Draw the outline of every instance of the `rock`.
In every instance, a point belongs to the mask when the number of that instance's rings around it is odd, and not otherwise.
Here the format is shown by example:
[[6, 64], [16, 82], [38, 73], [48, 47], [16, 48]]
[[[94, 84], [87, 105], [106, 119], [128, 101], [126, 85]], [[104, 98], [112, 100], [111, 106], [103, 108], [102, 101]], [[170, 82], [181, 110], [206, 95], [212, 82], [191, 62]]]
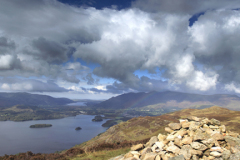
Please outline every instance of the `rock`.
[[238, 153], [230, 155], [229, 160], [239, 160], [240, 158], [240, 152], [238, 152]]
[[223, 152], [223, 148], [222, 150], [221, 147], [213, 147], [209, 150], [212, 152], [215, 151], [221, 153]]
[[184, 156], [183, 155], [179, 155], [179, 156], [169, 158], [168, 160], [185, 160]]
[[231, 153], [236, 154], [234, 153], [240, 152], [239, 148], [238, 150], [239, 146], [234, 146], [236, 147], [231, 147], [230, 149]]
[[165, 145], [162, 141], [160, 142], [155, 142], [155, 145], [161, 150], [163, 150], [163, 148]]
[[191, 131], [195, 131], [200, 128], [200, 127], [198, 122], [190, 122], [189, 130]]
[[212, 120], [211, 118], [211, 122], [213, 125], [217, 125], [220, 126], [221, 125], [220, 121], [213, 118]]
[[133, 154], [129, 152], [130, 153], [125, 154], [124, 157], [125, 159], [128, 158], [135, 156]]
[[176, 136], [172, 135], [168, 135], [166, 139], [168, 141], [173, 141], [174, 140]]
[[225, 150], [224, 152], [223, 150], [222, 157], [224, 160], [226, 159], [226, 160], [230, 157], [231, 153], [229, 150]]
[[216, 157], [220, 157], [222, 154], [218, 152], [214, 151], [210, 153], [210, 155]]
[[183, 129], [188, 129], [190, 125], [190, 122], [185, 122], [181, 123]]
[[183, 143], [181, 144], [188, 145], [186, 144], [191, 144], [193, 140], [193, 138], [191, 137], [184, 137], [181, 142]]
[[183, 146], [182, 145], [181, 140], [179, 138], [175, 138], [174, 140], [174, 144], [179, 147]]
[[144, 157], [140, 159], [144, 160], [155, 160], [155, 157], [158, 155], [155, 153], [147, 153], [143, 156]]
[[158, 137], [159, 142], [160, 141], [164, 141], [165, 140], [167, 136], [165, 135], [159, 134]]
[[206, 133], [201, 132], [203, 131], [197, 130], [195, 133], [194, 137], [194, 141], [204, 140], [210, 138], [210, 135]]
[[212, 138], [208, 138], [210, 139], [203, 140], [202, 143], [204, 144], [209, 148], [210, 148], [215, 145], [215, 140]]
[[201, 122], [202, 124], [206, 124], [207, 125], [211, 124], [211, 122], [208, 118], [204, 118]]
[[170, 123], [168, 126], [173, 130], [179, 130], [181, 128], [181, 124], [179, 123]]
[[199, 122], [201, 119], [197, 117], [193, 116], [189, 116], [187, 119], [191, 121], [195, 121]]
[[225, 139], [223, 135], [219, 133], [216, 133], [212, 135], [215, 140], [224, 140]]
[[203, 155], [206, 156], [210, 156], [211, 151], [209, 150], [211, 149], [208, 149], [204, 151]]
[[165, 131], [169, 133], [172, 133], [173, 131], [171, 128], [167, 127], [165, 127]]
[[155, 160], [161, 160], [161, 156], [159, 155], [158, 154], [155, 158]]
[[219, 127], [217, 126], [210, 125], [209, 128], [212, 129], [219, 129]]
[[133, 151], [138, 151], [144, 148], [144, 145], [142, 144], [138, 144], [131, 147], [132, 152]]
[[223, 133], [227, 132], [226, 131], [226, 129], [225, 125], [223, 125], [219, 127], [220, 131]]
[[138, 160], [138, 158], [132, 157], [128, 158], [123, 159], [125, 160]]
[[193, 155], [191, 160], [199, 160], [199, 157], [197, 155]]
[[157, 143], [158, 139], [157, 136], [153, 136], [155, 137], [151, 137], [151, 139], [149, 141], [149, 146], [152, 147], [153, 143], [154, 145], [156, 141]]
[[187, 122], [189, 121], [186, 119], [181, 119], [179, 120], [180, 124]]
[[235, 137], [227, 136], [224, 137], [224, 138], [226, 142], [230, 144], [230, 145], [234, 147], [237, 146], [235, 145], [240, 146], [240, 139]]
[[192, 148], [190, 145], [184, 145], [181, 149], [179, 153], [179, 155], [183, 155], [185, 159], [189, 160], [191, 158], [192, 154], [191, 152]]
[[185, 130], [179, 130], [176, 134], [176, 135], [180, 135], [182, 138], [185, 134], [186, 135], [189, 133]]
[[142, 154], [143, 156], [144, 154], [152, 152], [152, 149], [149, 147], [145, 148], [139, 152]]
[[192, 148], [203, 151], [207, 149], [207, 147], [205, 145], [198, 142], [192, 142], [191, 145]]
[[196, 155], [200, 156], [203, 155], [203, 152], [198, 150], [191, 149], [191, 151], [190, 151], [192, 155]]
[[156, 149], [159, 147], [155, 144], [151, 147], [152, 151], [152, 152], [156, 152]]
[[178, 146], [172, 145], [168, 147], [167, 146], [166, 151], [168, 151], [178, 155], [180, 151], [181, 150], [177, 147]]
[[192, 121], [180, 120], [180, 123], [170, 123], [168, 127], [164, 129], [169, 132], [168, 136], [160, 134], [151, 138], [145, 145], [141, 144], [136, 145], [131, 148], [133, 150], [126, 154], [125, 155], [125, 159], [111, 159], [112, 160], [139, 160], [139, 158], [142, 160], [206, 160], [234, 160], [240, 159], [240, 143], [239, 134], [234, 132], [226, 131], [226, 127], [224, 125], [220, 126], [221, 123], [215, 119], [209, 120], [206, 118], [202, 119], [195, 117], [190, 117]]

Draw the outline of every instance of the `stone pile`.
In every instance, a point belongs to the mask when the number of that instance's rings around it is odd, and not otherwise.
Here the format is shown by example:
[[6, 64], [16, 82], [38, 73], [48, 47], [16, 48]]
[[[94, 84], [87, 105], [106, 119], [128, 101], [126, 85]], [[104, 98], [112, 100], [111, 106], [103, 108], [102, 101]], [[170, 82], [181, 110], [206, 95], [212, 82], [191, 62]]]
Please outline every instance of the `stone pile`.
[[164, 130], [170, 134], [166, 135], [160, 134], [151, 138], [146, 144], [138, 144], [131, 147], [131, 151], [124, 155], [119, 156], [111, 159], [112, 160], [240, 160], [240, 138], [239, 134], [233, 132], [227, 131], [225, 126], [221, 125], [220, 121], [215, 119], [201, 118], [191, 116], [186, 119], [181, 119], [179, 123], [170, 123]]

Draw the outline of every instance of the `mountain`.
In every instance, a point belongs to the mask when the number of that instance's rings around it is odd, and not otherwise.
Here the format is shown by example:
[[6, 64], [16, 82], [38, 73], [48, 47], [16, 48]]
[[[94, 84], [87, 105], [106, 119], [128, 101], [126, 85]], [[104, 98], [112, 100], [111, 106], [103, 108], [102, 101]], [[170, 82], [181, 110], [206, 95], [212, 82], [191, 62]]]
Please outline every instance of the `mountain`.
[[10, 107], [16, 105], [20, 105], [39, 106], [48, 106], [61, 105], [65, 105], [69, 103], [71, 103], [75, 102], [71, 100], [66, 98], [54, 98], [50, 96], [44, 95], [33, 94], [27, 93], [9, 93], [1, 92], [0, 95], [0, 108], [6, 107]]
[[135, 109], [133, 108], [150, 109], [159, 109], [167, 107], [176, 107], [181, 109], [190, 107], [195, 108], [202, 107], [202, 108], [216, 105], [236, 110], [240, 110], [240, 97], [233, 95], [221, 94], [209, 95], [205, 95], [185, 93], [169, 91], [164, 91], [166, 92], [152, 92], [146, 93], [142, 92], [138, 93], [128, 93], [120, 95], [116, 97], [111, 98], [98, 104], [94, 106], [95, 108], [114, 109], [126, 109], [130, 108]]

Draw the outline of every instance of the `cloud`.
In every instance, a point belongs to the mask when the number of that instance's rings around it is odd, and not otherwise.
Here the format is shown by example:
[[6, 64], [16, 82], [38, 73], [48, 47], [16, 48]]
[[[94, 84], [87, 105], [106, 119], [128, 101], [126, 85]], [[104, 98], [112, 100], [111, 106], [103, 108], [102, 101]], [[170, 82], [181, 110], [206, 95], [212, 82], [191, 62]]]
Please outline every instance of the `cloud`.
[[[175, 90], [197, 92], [203, 93], [217, 91], [219, 86], [227, 91], [238, 91], [228, 84], [234, 84], [237, 89], [240, 82], [239, 63], [240, 18], [240, 10], [231, 10], [240, 7], [240, 3], [236, 0], [214, 0], [210, 1], [188, 0], [154, 1], [138, 0], [132, 3], [132, 8], [120, 10], [106, 8], [99, 10], [90, 7], [86, 8], [67, 5], [54, 0], [22, 0], [20, 4], [18, 0], [7, 1], [3, 0], [0, 6], [1, 23], [0, 28], [0, 77], [14, 77], [19, 76], [26, 79], [30, 77], [52, 79], [66, 84], [71, 83], [76, 86], [74, 90], [99, 93], [113, 93], [117, 94], [132, 91], [150, 91]], [[24, 83], [20, 78], [13, 83], [3, 83], [2, 88], [13, 90], [42, 90], [38, 86], [53, 88], [50, 90], [64, 91], [53, 83], [29, 80], [29, 83]], [[108, 84], [98, 84], [96, 78], [112, 78], [116, 83]], [[189, 20], [193, 15], [200, 12], [205, 12], [190, 28]], [[134, 74], [138, 70], [146, 70], [148, 75], [142, 76]], [[88, 67], [89, 63], [99, 64], [93, 71]], [[78, 86], [80, 79], [87, 83], [83, 86]], [[104, 89], [95, 87], [105, 85]], [[83, 60], [87, 65], [80, 64]]]
[[32, 41], [32, 47], [37, 50], [37, 55], [34, 57], [38, 58], [37, 57], [42, 59], [48, 62], [53, 63], [59, 63], [67, 61], [68, 59], [66, 52], [67, 50], [64, 46], [58, 43], [53, 41], [49, 41], [42, 37], [41, 37], [37, 39]]
[[43, 82], [41, 81], [29, 79], [20, 80], [18, 79], [14, 79], [6, 78], [8, 79], [4, 79], [0, 80], [0, 83], [2, 83], [1, 88], [2, 90], [7, 91], [21, 91], [38, 92], [65, 92], [70, 91], [62, 87], [60, 87], [55, 83], [52, 81]]
[[164, 12], [169, 13], [186, 14], [190, 14], [192, 15], [210, 10], [225, 9], [236, 9], [240, 7], [239, 1], [237, 0], [188, 0], [167, 0], [169, 1], [163, 0], [137, 0], [132, 2], [132, 7], [140, 8], [141, 9], [148, 12]]

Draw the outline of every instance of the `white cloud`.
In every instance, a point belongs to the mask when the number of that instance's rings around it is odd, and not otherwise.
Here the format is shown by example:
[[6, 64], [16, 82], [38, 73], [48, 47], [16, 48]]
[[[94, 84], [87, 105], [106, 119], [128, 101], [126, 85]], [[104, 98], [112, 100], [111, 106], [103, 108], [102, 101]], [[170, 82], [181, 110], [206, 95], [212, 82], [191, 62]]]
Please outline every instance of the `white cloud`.
[[214, 88], [215, 89], [217, 82], [218, 75], [210, 76], [205, 75], [204, 73], [200, 71], [196, 71], [194, 74], [193, 76], [192, 74], [192, 79], [191, 79], [187, 81], [187, 85], [194, 89], [202, 91], [206, 91], [212, 88]]
[[[240, 6], [239, 1], [235, 0], [228, 1], [224, 0], [213, 1], [187, 0], [162, 1], [149, 0], [144, 6], [145, 0], [138, 0], [132, 5], [141, 9], [131, 8], [123, 10], [107, 9], [98, 10], [93, 8], [79, 8], [63, 4], [55, 0], [24, 0], [20, 2], [16, 0], [9, 1], [3, 0], [0, 6], [0, 77], [22, 76], [27, 78], [32, 76], [40, 78], [53, 79], [66, 82], [62, 87], [57, 86], [52, 83], [24, 83], [20, 80], [10, 84], [4, 82], [1, 87], [10, 90], [47, 91], [48, 86], [52, 91], [67, 91], [63, 87], [82, 92], [84, 85], [90, 85], [94, 87], [88, 91], [95, 94], [100, 90], [107, 92], [118, 93], [132, 91], [139, 91], [162, 90], [176, 88], [180, 90], [196, 90], [203, 92], [214, 90], [218, 84], [240, 83], [239, 43], [240, 39], [240, 10], [230, 10]], [[102, 84], [97, 84], [94, 74], [99, 77], [115, 79], [116, 83], [101, 88]], [[204, 15], [200, 16], [199, 20], [189, 27], [189, 19], [192, 15], [202, 11], [207, 11]], [[145, 70], [156, 75], [156, 79], [144, 76], [140, 77], [133, 73], [137, 70]], [[78, 57], [89, 63], [99, 64], [91, 74], [91, 69], [78, 62]], [[85, 80], [85, 84], [79, 87], [80, 79]], [[158, 69], [162, 71], [161, 75], [156, 73]], [[35, 86], [42, 86], [44, 90]]]

